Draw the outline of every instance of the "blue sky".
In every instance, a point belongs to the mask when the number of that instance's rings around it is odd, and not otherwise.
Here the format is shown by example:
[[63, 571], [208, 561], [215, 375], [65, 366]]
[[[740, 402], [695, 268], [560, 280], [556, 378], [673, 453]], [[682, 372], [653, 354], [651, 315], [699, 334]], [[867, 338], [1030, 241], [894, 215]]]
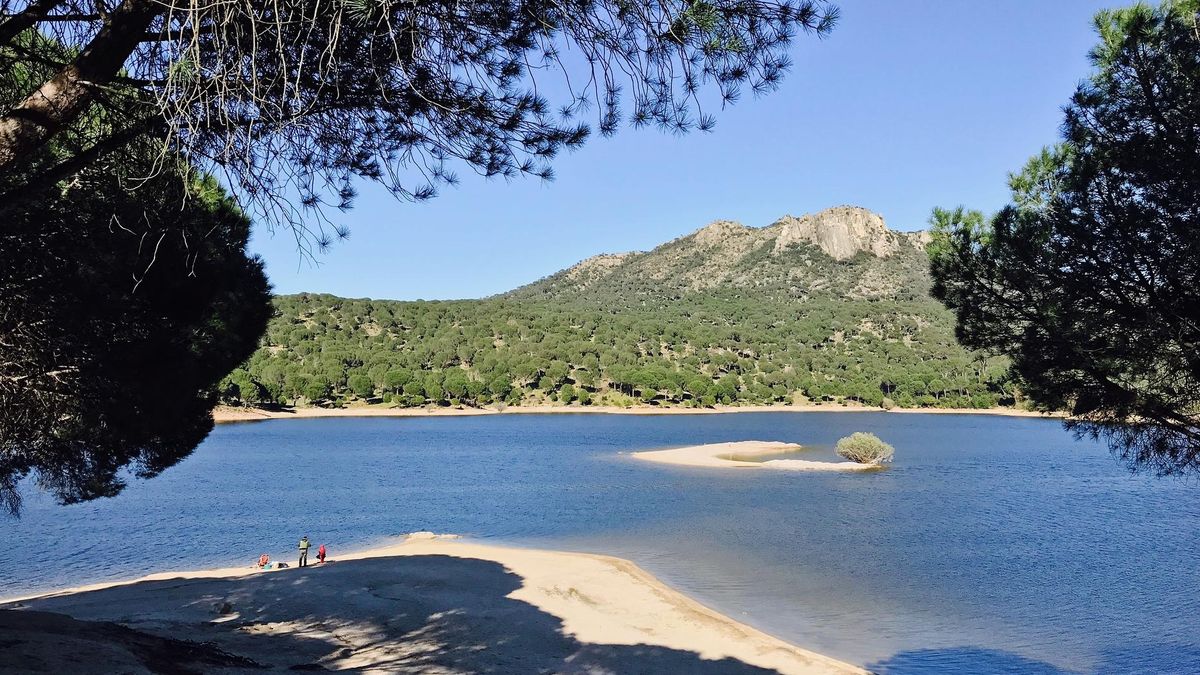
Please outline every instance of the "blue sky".
[[401, 203], [366, 185], [353, 211], [337, 218], [351, 228], [351, 237], [312, 262], [301, 257], [290, 234], [256, 229], [250, 248], [264, 258], [276, 293], [325, 292], [351, 297], [434, 299], [482, 297], [528, 283], [597, 253], [648, 249], [722, 218], [762, 227], [784, 214], [798, 215], [841, 204], [857, 204], [881, 213], [893, 230], [923, 229], [931, 207], [959, 204], [992, 211], [1006, 201], [1005, 177], [1041, 147], [1056, 141], [1063, 105], [1089, 68], [1085, 55], [1095, 40], [1090, 19], [1097, 10], [1127, 3], [1092, 0], [842, 0], [842, 20], [828, 39], [801, 37], [792, 48], [795, 65], [777, 92], [756, 99], [747, 95], [736, 105], [719, 113], [715, 131], [678, 136], [624, 127], [614, 138], [593, 137], [584, 148], [555, 161], [556, 180], [486, 180], [462, 170], [460, 186], [443, 188], [439, 197], [423, 204]]

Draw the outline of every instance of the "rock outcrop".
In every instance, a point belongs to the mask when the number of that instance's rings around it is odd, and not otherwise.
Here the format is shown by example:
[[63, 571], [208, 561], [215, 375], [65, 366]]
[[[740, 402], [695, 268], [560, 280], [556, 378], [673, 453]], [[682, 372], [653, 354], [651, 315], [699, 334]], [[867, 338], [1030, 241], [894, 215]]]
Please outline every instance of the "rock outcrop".
[[637, 253], [629, 253], [607, 254], [600, 254], [586, 259], [569, 268], [565, 272], [567, 278], [585, 282], [589, 279], [604, 275]]
[[798, 243], [809, 243], [815, 245], [827, 254], [837, 260], [846, 260], [862, 252], [867, 252], [877, 257], [885, 258], [897, 252], [901, 245], [901, 235], [888, 230], [881, 216], [864, 208], [851, 206], [838, 206], [798, 218], [787, 215], [766, 229], [778, 231], [773, 252], [778, 253]]
[[712, 246], [723, 245], [734, 239], [750, 233], [751, 229], [735, 221], [723, 220], [717, 220], [689, 235], [695, 243], [704, 246]]

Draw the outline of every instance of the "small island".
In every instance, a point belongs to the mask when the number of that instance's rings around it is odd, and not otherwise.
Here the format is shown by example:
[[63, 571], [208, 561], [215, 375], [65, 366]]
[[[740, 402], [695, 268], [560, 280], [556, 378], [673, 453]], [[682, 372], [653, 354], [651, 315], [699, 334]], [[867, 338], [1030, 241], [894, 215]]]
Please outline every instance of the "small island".
[[667, 464], [697, 467], [722, 468], [751, 468], [802, 471], [867, 471], [880, 469], [878, 464], [852, 462], [833, 462], [787, 459], [752, 461], [747, 458], [786, 454], [800, 450], [803, 446], [793, 443], [749, 440], [745, 441], [696, 445], [655, 451], [632, 452], [633, 457], [641, 460]]

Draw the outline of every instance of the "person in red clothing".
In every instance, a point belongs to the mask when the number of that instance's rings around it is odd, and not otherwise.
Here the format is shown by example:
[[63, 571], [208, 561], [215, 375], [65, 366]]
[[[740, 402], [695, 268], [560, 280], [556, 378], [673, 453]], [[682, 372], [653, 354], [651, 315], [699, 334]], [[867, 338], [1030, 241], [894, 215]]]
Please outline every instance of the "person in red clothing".
[[321, 544], [318, 549], [317, 553], [318, 563], [323, 563], [326, 557], [326, 548], [324, 544]]

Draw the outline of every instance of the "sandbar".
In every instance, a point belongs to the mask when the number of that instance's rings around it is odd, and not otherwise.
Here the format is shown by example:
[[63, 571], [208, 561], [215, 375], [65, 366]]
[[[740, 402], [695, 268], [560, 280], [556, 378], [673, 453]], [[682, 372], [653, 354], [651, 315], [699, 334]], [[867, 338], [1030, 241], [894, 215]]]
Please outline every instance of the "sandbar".
[[151, 672], [155, 659], [208, 672], [276, 672], [325, 669], [399, 673], [526, 672], [796, 673], [865, 673], [860, 668], [787, 643], [708, 608], [665, 585], [629, 561], [608, 556], [505, 547], [447, 539], [425, 533], [394, 544], [334, 558], [322, 565], [265, 572], [242, 567], [152, 575], [135, 581], [82, 587], [0, 605], [0, 623], [14, 640], [0, 647], [6, 665], [33, 672], [102, 672], [117, 667], [123, 672]]
[[766, 441], [740, 441], [689, 446], [662, 450], [634, 452], [630, 455], [641, 460], [667, 464], [696, 467], [767, 469], [802, 471], [863, 471], [880, 469], [878, 465], [849, 462], [827, 462], [792, 459], [749, 461], [741, 458], [766, 456], [794, 452], [802, 448], [800, 444]]

